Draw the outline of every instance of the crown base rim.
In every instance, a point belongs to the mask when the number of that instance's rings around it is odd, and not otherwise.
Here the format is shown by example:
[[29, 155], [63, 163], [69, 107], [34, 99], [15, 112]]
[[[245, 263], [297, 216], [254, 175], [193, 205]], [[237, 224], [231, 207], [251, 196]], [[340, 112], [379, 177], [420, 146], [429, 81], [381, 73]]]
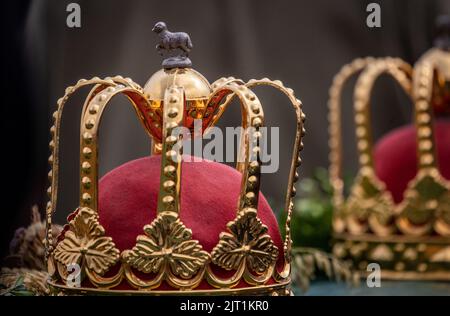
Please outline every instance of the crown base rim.
[[67, 295], [118, 295], [141, 296], [222, 296], [245, 295], [260, 296], [277, 295], [281, 296], [290, 295], [290, 280], [276, 284], [257, 286], [251, 287], [218, 289], [184, 290], [124, 290], [104, 289], [80, 287], [75, 288], [53, 282], [52, 280], [48, 280], [47, 282], [52, 293]]

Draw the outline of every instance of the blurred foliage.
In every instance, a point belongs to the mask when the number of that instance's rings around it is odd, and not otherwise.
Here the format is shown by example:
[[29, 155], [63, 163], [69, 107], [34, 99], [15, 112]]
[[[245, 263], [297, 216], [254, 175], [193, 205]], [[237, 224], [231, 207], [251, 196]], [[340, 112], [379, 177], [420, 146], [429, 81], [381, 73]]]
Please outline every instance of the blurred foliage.
[[[294, 203], [294, 208], [291, 223], [291, 232], [293, 243], [292, 256], [293, 254], [292, 271], [292, 276], [294, 288], [296, 288], [302, 293], [306, 293], [312, 280], [325, 278], [337, 282], [344, 282], [351, 286], [356, 286], [359, 282], [359, 274], [351, 269], [351, 264], [337, 258], [331, 254], [332, 222], [333, 211], [332, 200], [333, 190], [330, 183], [328, 171], [324, 168], [317, 168], [313, 173], [312, 177], [302, 179], [296, 184], [297, 194]], [[280, 229], [284, 235], [285, 229], [286, 212], [279, 212]], [[344, 192], [347, 194], [349, 186], [352, 180], [352, 176], [344, 176]]]
[[300, 290], [300, 294], [305, 294], [308, 290], [312, 281], [323, 276], [332, 281], [339, 282], [344, 282], [351, 286], [358, 286], [360, 281], [360, 276], [357, 271], [353, 271], [349, 262], [343, 261], [336, 257], [319, 249], [304, 247], [297, 247], [292, 250], [293, 259], [292, 266], [292, 277], [294, 288], [298, 288]]
[[[328, 252], [332, 249], [330, 246], [332, 226], [332, 188], [330, 184], [328, 172], [325, 168], [317, 168], [314, 172], [312, 177], [302, 179], [296, 184], [297, 194], [294, 203], [293, 217], [291, 223], [291, 231], [294, 247], [308, 247], [317, 248]], [[285, 229], [284, 225], [286, 218], [286, 212], [279, 212], [279, 216], [280, 230], [284, 233]], [[352, 178], [348, 176], [344, 178], [345, 187], [347, 188]]]
[[[297, 194], [295, 202], [291, 224], [291, 232], [294, 246], [311, 247], [322, 249], [326, 251], [330, 250], [331, 227], [332, 213], [332, 207], [331, 200], [332, 190], [328, 178], [328, 174], [325, 169], [321, 168], [316, 170], [311, 178], [304, 178], [296, 184]], [[286, 212], [280, 212], [280, 224], [283, 234], [285, 229], [284, 225], [286, 218]]]
[[0, 296], [33, 296], [36, 294], [25, 287], [25, 281], [24, 283], [25, 276], [21, 276], [17, 278], [12, 286], [8, 287], [7, 288], [4, 284], [0, 284]]

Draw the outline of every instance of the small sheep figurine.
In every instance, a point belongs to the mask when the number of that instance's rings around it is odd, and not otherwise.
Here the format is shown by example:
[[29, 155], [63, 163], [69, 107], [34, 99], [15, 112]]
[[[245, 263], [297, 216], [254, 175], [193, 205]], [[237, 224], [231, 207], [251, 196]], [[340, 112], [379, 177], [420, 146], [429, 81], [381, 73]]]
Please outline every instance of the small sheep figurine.
[[157, 50], [162, 57], [164, 55], [164, 51], [169, 53], [177, 50], [181, 50], [181, 55], [173, 56], [168, 58], [163, 61], [164, 68], [187, 67], [191, 67], [191, 62], [188, 57], [189, 52], [194, 47], [188, 34], [183, 32], [170, 32], [164, 22], [157, 22], [153, 28], [152, 31], [159, 35], [160, 41], [156, 47]]

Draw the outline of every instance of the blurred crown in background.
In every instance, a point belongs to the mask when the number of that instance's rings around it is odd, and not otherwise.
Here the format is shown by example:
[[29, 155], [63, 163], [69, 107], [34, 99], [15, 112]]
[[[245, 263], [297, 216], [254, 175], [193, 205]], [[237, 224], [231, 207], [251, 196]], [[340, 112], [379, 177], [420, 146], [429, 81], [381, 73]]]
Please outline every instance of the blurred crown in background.
[[[380, 264], [383, 278], [406, 279], [450, 280], [450, 120], [443, 118], [450, 113], [450, 17], [442, 16], [437, 19], [437, 31], [434, 47], [428, 51], [412, 66], [397, 58], [372, 58], [358, 59], [343, 67], [335, 77], [330, 92], [329, 105], [330, 151], [330, 179], [334, 190], [333, 203], [335, 209], [333, 222], [334, 240], [333, 253], [339, 257], [352, 259], [357, 269], [366, 270], [369, 263], [376, 262]], [[388, 74], [396, 80], [410, 98], [414, 107], [415, 125], [399, 128], [384, 137], [373, 147], [370, 119], [370, 100], [375, 81], [381, 74]], [[349, 78], [360, 72], [354, 91], [354, 113], [356, 138], [359, 157], [359, 170], [347, 198], [344, 197], [342, 175], [341, 95], [344, 84]]]
[[[160, 39], [157, 49], [164, 57], [163, 68], [155, 73], [142, 88], [129, 78], [115, 77], [84, 79], [67, 88], [64, 96], [57, 102], [51, 141], [49, 202], [46, 209], [47, 233], [47, 262], [51, 292], [57, 294], [65, 293], [184, 294], [262, 294], [283, 295], [290, 294], [290, 252], [291, 248], [290, 221], [295, 193], [294, 185], [298, 178], [297, 169], [301, 162], [299, 152], [302, 148], [304, 113], [292, 90], [286, 87], [280, 82], [267, 79], [244, 81], [232, 77], [219, 79], [210, 85], [206, 79], [192, 68], [188, 54], [193, 46], [188, 34], [169, 32], [165, 23], [159, 21], [153, 29]], [[260, 85], [272, 86], [285, 94], [290, 100], [295, 111], [297, 126], [286, 196], [286, 235], [282, 239], [277, 221], [265, 198], [259, 191], [261, 164], [260, 154], [261, 130], [264, 124], [263, 108], [258, 98], [250, 89]], [[125, 163], [98, 180], [98, 134], [101, 118], [112, 98], [120, 94], [125, 95], [132, 105], [138, 118], [152, 142], [152, 156]], [[80, 147], [79, 206], [68, 218], [68, 224], [54, 241], [51, 228], [52, 216], [57, 206], [60, 129], [63, 108], [70, 96], [80, 88], [89, 85], [93, 86], [83, 105], [80, 132]], [[202, 121], [202, 133], [217, 123], [235, 96], [239, 100], [242, 111], [241, 127], [248, 128], [241, 136], [239, 157], [243, 157], [234, 169], [216, 162], [202, 161], [191, 163], [181, 162], [182, 151], [176, 145], [182, 136], [174, 136], [172, 130], [183, 125], [193, 131], [194, 118]], [[80, 284], [74, 287], [70, 273], [74, 263], [80, 267]]]

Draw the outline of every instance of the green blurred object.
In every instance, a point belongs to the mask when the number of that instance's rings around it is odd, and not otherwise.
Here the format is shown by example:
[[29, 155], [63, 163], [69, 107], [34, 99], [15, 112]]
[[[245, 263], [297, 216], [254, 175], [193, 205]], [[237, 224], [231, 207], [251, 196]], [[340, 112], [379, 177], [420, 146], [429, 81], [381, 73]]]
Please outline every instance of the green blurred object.
[[[312, 178], [303, 178], [297, 185], [297, 196], [294, 204], [295, 206], [293, 216], [291, 223], [291, 231], [294, 247], [308, 247], [317, 248], [329, 252], [331, 249], [330, 240], [331, 242], [332, 204], [332, 188], [329, 181], [328, 171], [324, 168], [319, 168], [314, 171]], [[284, 225], [286, 218], [286, 212], [280, 212], [279, 220], [280, 228], [283, 233], [285, 229]], [[348, 184], [350, 177], [344, 179], [345, 184]]]
[[27, 289], [24, 283], [24, 276], [20, 276], [11, 287], [7, 288], [2, 285], [0, 285], [0, 296], [33, 296], [35, 295], [31, 290]]

